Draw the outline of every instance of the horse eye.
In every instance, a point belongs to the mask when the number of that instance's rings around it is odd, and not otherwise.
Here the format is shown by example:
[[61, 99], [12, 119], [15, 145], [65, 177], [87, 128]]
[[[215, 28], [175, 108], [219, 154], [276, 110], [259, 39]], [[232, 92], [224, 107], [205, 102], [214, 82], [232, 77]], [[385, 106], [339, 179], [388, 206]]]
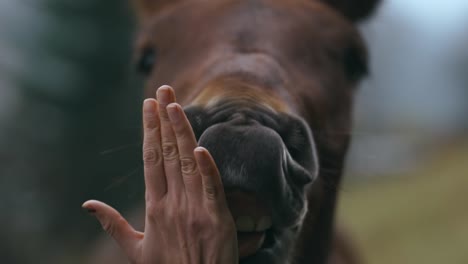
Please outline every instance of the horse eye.
[[137, 72], [138, 72], [146, 76], [147, 75], [151, 72], [156, 62], [156, 57], [157, 55], [154, 49], [147, 49], [145, 50], [144, 50], [141, 56], [137, 62], [136, 69], [137, 67]]
[[345, 52], [343, 60], [345, 68], [348, 78], [352, 81], [359, 81], [363, 77], [365, 77], [368, 73], [368, 67], [366, 54], [361, 50], [354, 48], [348, 48]]

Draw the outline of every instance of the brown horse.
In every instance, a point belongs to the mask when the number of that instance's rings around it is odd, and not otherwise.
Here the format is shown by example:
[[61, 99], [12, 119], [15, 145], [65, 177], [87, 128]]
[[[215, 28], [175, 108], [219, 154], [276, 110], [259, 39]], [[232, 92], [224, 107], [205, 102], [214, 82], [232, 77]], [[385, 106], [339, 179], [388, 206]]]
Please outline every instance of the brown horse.
[[[352, 101], [356, 85], [367, 73], [367, 50], [354, 23], [369, 16], [379, 0], [171, 0], [136, 0], [140, 29], [136, 50], [138, 69], [146, 75], [146, 97], [154, 97], [156, 87], [167, 83], [174, 87], [180, 103], [184, 105], [200, 145], [205, 146], [213, 155], [220, 170], [232, 215], [236, 221], [241, 255], [241, 263], [356, 263], [344, 239], [338, 239], [333, 227], [336, 198], [349, 141]], [[125, 263], [124, 260], [99, 259], [98, 263]]]

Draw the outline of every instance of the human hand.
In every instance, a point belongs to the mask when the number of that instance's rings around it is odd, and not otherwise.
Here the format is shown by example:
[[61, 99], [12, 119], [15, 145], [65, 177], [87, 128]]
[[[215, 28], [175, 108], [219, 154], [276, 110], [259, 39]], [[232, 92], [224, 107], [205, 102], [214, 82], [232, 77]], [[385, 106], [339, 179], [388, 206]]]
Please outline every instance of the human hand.
[[131, 263], [136, 264], [196, 263], [205, 264], [209, 263], [238, 264], [238, 253], [235, 223], [228, 209], [220, 176], [214, 160], [206, 149], [198, 146], [192, 128], [180, 105], [176, 104], [173, 89], [167, 86], [161, 86], [157, 92], [157, 99], [145, 99], [143, 109], [143, 119], [144, 135], [143, 150], [146, 212], [144, 232], [138, 232], [113, 208], [99, 201], [91, 200], [84, 203], [83, 207], [96, 216], [106, 232], [114, 238]]

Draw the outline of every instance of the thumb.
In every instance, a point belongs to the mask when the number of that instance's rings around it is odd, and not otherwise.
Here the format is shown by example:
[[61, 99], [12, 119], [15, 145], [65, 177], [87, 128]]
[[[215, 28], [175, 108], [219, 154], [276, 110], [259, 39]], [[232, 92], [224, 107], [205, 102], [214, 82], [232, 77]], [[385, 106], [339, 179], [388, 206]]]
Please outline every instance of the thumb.
[[135, 255], [138, 249], [139, 241], [141, 241], [144, 235], [140, 232], [135, 231], [133, 227], [123, 218], [119, 212], [110, 206], [106, 204], [99, 201], [93, 200], [89, 200], [82, 205], [83, 208], [96, 217], [101, 224], [103, 228], [118, 244], [121, 248], [129, 257]]

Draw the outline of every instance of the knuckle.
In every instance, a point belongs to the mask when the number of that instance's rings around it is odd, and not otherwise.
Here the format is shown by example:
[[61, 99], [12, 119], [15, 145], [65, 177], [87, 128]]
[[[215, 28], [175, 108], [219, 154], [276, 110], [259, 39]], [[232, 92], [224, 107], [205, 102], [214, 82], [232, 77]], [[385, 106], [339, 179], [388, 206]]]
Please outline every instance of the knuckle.
[[161, 105], [159, 115], [160, 115], [159, 117], [162, 122], [166, 123], [170, 123], [170, 120], [166, 109], [164, 108], [168, 105]]
[[145, 192], [145, 202], [147, 206], [151, 204], [152, 202], [151, 196], [150, 196], [149, 192]]
[[107, 222], [102, 223], [102, 227], [105, 231], [105, 232], [111, 236], [113, 236], [113, 235], [115, 231], [114, 225], [113, 225], [111, 221], [107, 221]]
[[159, 151], [155, 148], [153, 148], [145, 147], [143, 150], [143, 160], [145, 165], [150, 165], [159, 164], [161, 160], [161, 156]]
[[189, 224], [189, 231], [192, 236], [197, 237], [200, 232], [202, 228], [202, 226], [200, 222], [198, 221], [191, 221]]
[[182, 123], [174, 127], [174, 131], [179, 139], [183, 141], [187, 141], [187, 140], [191, 139], [191, 128], [186, 126], [184, 123]]
[[202, 164], [204, 165], [200, 166], [200, 171], [205, 179], [206, 178], [208, 179], [206, 180], [213, 181], [211, 180], [215, 177], [219, 177], [219, 173], [217, 168], [211, 164]]
[[158, 220], [163, 214], [164, 211], [164, 207], [160, 206], [155, 203], [151, 202], [147, 202], [146, 209], [147, 210], [146, 214], [149, 220], [154, 223], [158, 222]]
[[167, 142], [162, 144], [162, 148], [163, 156], [165, 160], [173, 160], [178, 158], [178, 151], [177, 146], [175, 143], [171, 142]]
[[184, 224], [186, 220], [185, 214], [182, 211], [182, 210], [173, 209], [169, 209], [165, 216], [166, 223], [174, 224], [177, 228], [178, 229], [183, 230]]
[[111, 220], [104, 222], [102, 226], [106, 233], [112, 237], [115, 237], [118, 230], [117, 229], [118, 225], [119, 227], [119, 223], [125, 221], [122, 217], [120, 217], [117, 219]]
[[165, 215], [168, 219], [173, 221], [176, 220], [181, 219], [185, 219], [185, 207], [180, 198], [176, 197], [170, 197], [167, 201], [165, 209]]
[[213, 201], [217, 199], [218, 195], [218, 193], [217, 189], [213, 186], [207, 185], [209, 186], [205, 186], [204, 190], [206, 195], [206, 198]]
[[156, 133], [159, 129], [159, 123], [157, 119], [153, 118], [148, 118], [144, 120], [144, 124], [146, 129], [151, 130], [147, 132], [152, 132], [154, 130]]
[[147, 210], [149, 211], [145, 214], [147, 214], [147, 219], [148, 217], [149, 222], [154, 223], [152, 224], [159, 222], [158, 219], [160, 215], [154, 210]]
[[197, 173], [198, 173], [198, 171], [195, 159], [192, 157], [183, 157], [185, 158], [181, 158], [180, 163], [181, 161], [181, 170], [184, 175], [193, 175]]
[[190, 235], [194, 236], [198, 236], [198, 234], [200, 234], [204, 227], [204, 221], [201, 219], [197, 217], [191, 217], [189, 221], [188, 222], [188, 231]]

